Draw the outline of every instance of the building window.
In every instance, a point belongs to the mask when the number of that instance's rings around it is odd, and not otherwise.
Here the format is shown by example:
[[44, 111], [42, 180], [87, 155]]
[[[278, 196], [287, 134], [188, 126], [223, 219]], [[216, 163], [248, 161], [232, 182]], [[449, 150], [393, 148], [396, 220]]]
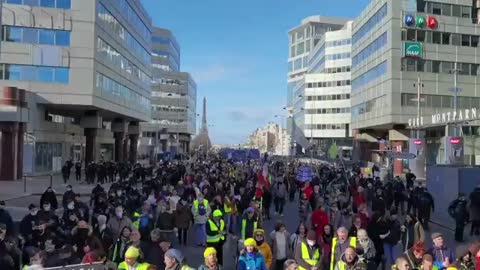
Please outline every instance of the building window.
[[11, 80], [32, 81], [48, 83], [63, 83], [65, 84], [69, 82], [69, 68], [59, 67], [35, 66], [24, 65], [6, 64], [1, 64], [2, 68], [5, 72], [0, 79], [5, 80]]
[[71, 9], [71, 0], [3, 0], [4, 3], [13, 4], [23, 5], [34, 6], [38, 6], [51, 8], [70, 9]]
[[450, 33], [442, 33], [442, 44], [446, 45], [450, 44]]
[[470, 46], [470, 35], [462, 35], [462, 46]]
[[4, 26], [4, 30], [5, 34], [3, 40], [3, 41], [24, 43], [39, 44], [51, 45], [64, 46], [70, 46], [70, 31], [44, 29], [36, 28], [21, 27], [11, 26]]
[[432, 13], [436, 15], [442, 15], [442, 5], [443, 4], [434, 2], [430, 4], [432, 4]]
[[437, 44], [441, 44], [441, 32], [433, 32], [432, 35], [432, 43]]

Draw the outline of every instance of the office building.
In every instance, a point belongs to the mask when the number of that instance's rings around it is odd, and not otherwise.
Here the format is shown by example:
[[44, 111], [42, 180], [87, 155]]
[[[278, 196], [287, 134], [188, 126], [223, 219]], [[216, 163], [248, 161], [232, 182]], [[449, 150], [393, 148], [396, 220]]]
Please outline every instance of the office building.
[[309, 57], [308, 71], [305, 75], [305, 105], [304, 110], [305, 132], [305, 136], [311, 140], [319, 152], [325, 154], [332, 144], [336, 144], [344, 154], [349, 155], [352, 149], [351, 130], [350, 96], [351, 92], [351, 41], [352, 21], [348, 21], [342, 29], [335, 31], [327, 31], [312, 51]]
[[180, 72], [180, 47], [173, 34], [168, 30], [154, 27], [152, 33], [152, 76], [153, 80], [152, 91], [152, 116], [150, 122], [141, 124], [142, 136], [140, 146], [140, 153], [148, 157], [158, 159], [160, 154], [170, 153], [177, 154], [188, 154], [190, 151], [191, 136], [196, 132], [196, 84], [190, 74], [185, 72]]
[[289, 38], [289, 47], [288, 70], [287, 79], [288, 83], [287, 92], [287, 110], [289, 118], [287, 118], [287, 128], [288, 132], [294, 141], [291, 152], [292, 154], [300, 150], [308, 150], [305, 148], [310, 148], [310, 144], [305, 137], [309, 135], [306, 129], [306, 124], [307, 118], [305, 112], [302, 110], [306, 108], [305, 89], [305, 75], [309, 69], [309, 57], [311, 53], [324, 36], [326, 32], [339, 30], [343, 28], [348, 19], [334, 17], [316, 16], [312, 16], [304, 19], [299, 26], [297, 26], [288, 32]]
[[0, 61], [0, 86], [3, 90], [0, 116], [1, 138], [0, 179], [11, 180], [20, 178], [24, 174], [43, 174], [58, 171], [67, 159], [88, 162], [102, 160], [111, 160], [136, 162], [140, 122], [150, 120], [151, 72], [151, 20], [139, 0], [5, 0], [2, 7], [2, 35]]
[[[452, 135], [451, 127], [446, 128], [445, 124], [458, 120], [472, 120], [464, 125], [463, 132], [465, 143], [465, 161], [473, 162], [476, 155], [475, 150], [478, 146], [475, 139], [477, 133], [476, 109], [480, 107], [480, 96], [478, 92], [479, 68], [479, 28], [477, 16], [478, 1], [466, 0], [427, 0], [408, 0], [404, 1], [390, 0], [375, 0], [369, 4], [354, 23], [352, 42], [352, 126], [355, 138], [354, 153], [356, 159], [383, 163], [387, 158], [386, 151], [403, 152], [412, 151], [412, 143], [418, 146], [415, 153], [419, 156], [409, 164], [423, 177], [425, 164], [437, 164], [450, 163], [447, 153], [451, 143], [459, 141], [455, 140], [449, 142], [445, 139]], [[393, 167], [395, 174], [400, 174], [406, 166], [406, 160], [394, 160]], [[455, 103], [454, 92], [458, 93], [458, 110], [454, 112]], [[454, 88], [455, 80], [459, 84]]]

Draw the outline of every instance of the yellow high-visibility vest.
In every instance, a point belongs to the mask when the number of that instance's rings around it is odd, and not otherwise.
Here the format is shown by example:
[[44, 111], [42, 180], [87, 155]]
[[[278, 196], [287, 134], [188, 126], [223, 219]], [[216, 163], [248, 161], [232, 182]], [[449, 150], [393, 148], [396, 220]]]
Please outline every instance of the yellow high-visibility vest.
[[[318, 247], [312, 257], [311, 259], [310, 257], [307, 245], [303, 242], [301, 244], [301, 254], [302, 258], [307, 264], [311, 266], [315, 266], [318, 262], [320, 258], [320, 253]], [[300, 266], [298, 266], [298, 269], [301, 270], [308, 270]]]
[[[336, 236], [332, 241], [331, 257], [330, 266], [330, 270], [334, 270], [335, 264], [335, 250], [338, 240], [338, 239]], [[356, 247], [357, 241], [356, 237], [350, 237], [350, 246], [355, 247]]]
[[226, 238], [221, 234], [220, 235], [219, 231], [224, 231], [225, 227], [224, 221], [222, 220], [220, 220], [220, 228], [217, 227], [216, 223], [210, 219], [209, 218], [208, 223], [210, 230], [218, 233], [214, 236], [211, 236], [207, 235], [207, 239], [206, 242], [209, 243], [217, 243]]
[[[245, 237], [246, 231], [246, 226], [247, 220], [245, 217], [242, 221], [242, 226], [241, 231], [242, 239], [244, 240], [247, 238]], [[253, 230], [256, 230], [257, 228], [258, 222], [256, 221], [254, 221], [254, 226]]]
[[[199, 204], [198, 200], [194, 200], [193, 204], [194, 206], [194, 211], [197, 216], [199, 212], [199, 210], [198, 212], [199, 208]], [[204, 205], [206, 212], [208, 208], [208, 200], [204, 199], [203, 200], [203, 205]]]
[[232, 207], [228, 206], [228, 204], [226, 203], [224, 203], [224, 213], [227, 214], [231, 213], [232, 211]]
[[[139, 263], [137, 266], [136, 270], [146, 270], [148, 269], [150, 265], [147, 263]], [[119, 270], [128, 270], [129, 268], [130, 267], [126, 264], [125, 260], [124, 262], [120, 263], [118, 267]]]

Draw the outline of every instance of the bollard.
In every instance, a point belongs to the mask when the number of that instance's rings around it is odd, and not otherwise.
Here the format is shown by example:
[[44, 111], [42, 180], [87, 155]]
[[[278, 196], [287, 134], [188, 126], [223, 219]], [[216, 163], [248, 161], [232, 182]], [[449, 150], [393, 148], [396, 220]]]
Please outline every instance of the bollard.
[[53, 174], [50, 174], [50, 187], [54, 188], [53, 187]]
[[26, 175], [23, 175], [24, 189], [24, 193], [26, 193], [26, 186], [27, 188], [26, 179]]

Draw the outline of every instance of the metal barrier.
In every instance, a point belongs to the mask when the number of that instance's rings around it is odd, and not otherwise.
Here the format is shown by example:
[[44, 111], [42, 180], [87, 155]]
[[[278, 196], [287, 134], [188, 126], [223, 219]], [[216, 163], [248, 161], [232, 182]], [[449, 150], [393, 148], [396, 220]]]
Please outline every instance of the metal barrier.
[[102, 263], [95, 263], [91, 264], [81, 264], [64, 266], [49, 268], [44, 268], [44, 270], [105, 270], [106, 268], [104, 264]]

